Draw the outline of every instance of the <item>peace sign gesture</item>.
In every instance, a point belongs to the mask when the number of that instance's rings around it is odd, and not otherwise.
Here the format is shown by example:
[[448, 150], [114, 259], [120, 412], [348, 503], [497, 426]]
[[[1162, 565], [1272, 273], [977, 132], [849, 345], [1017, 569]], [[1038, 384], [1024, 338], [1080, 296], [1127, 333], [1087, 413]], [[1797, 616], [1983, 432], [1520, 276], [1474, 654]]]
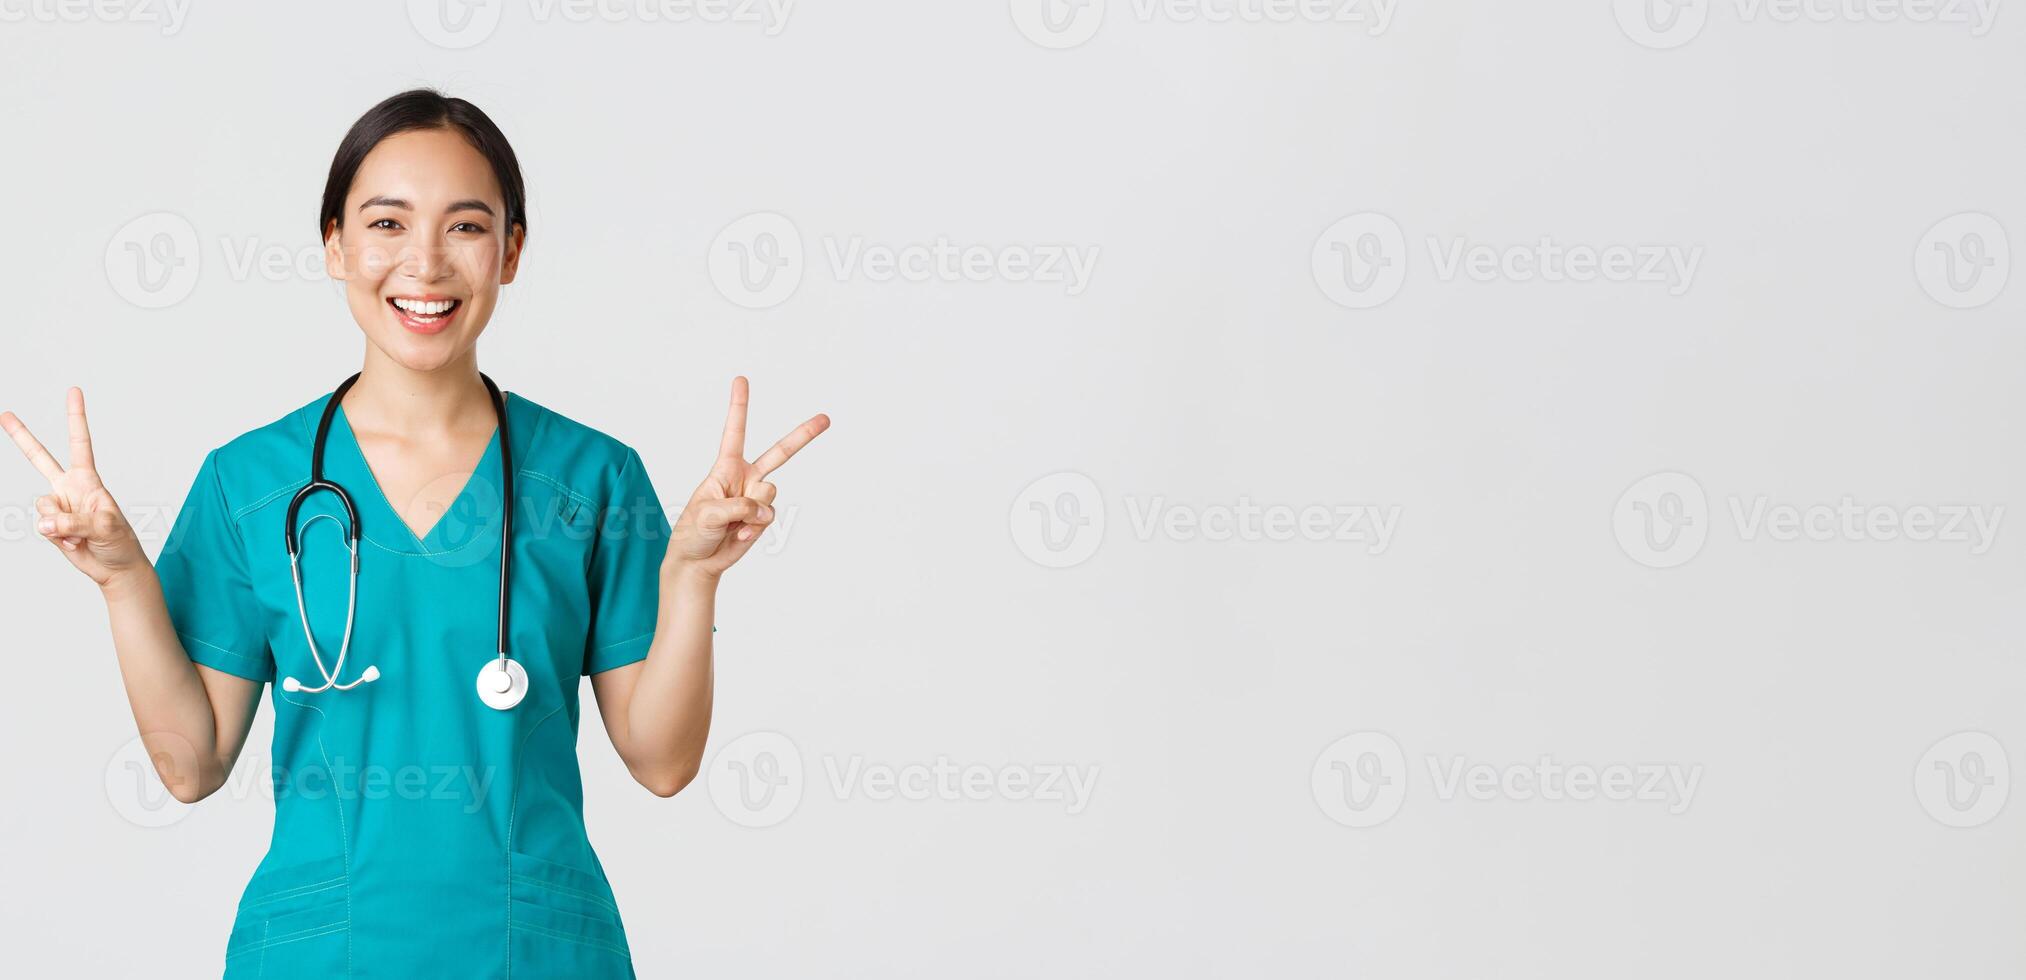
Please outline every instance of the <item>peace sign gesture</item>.
[[744, 447], [749, 387], [743, 375], [733, 380], [730, 405], [718, 457], [705, 480], [695, 491], [674, 524], [674, 535], [665, 562], [671, 566], [683, 564], [714, 578], [742, 558], [775, 515], [772, 509], [777, 488], [765, 478], [829, 427], [828, 415], [818, 414], [796, 428], [751, 462], [745, 460]]
[[72, 386], [67, 392], [70, 465], [64, 468], [11, 412], [0, 413], [0, 425], [34, 466], [50, 481], [51, 493], [36, 499], [38, 530], [78, 568], [104, 588], [116, 575], [148, 563], [138, 538], [97, 474], [81, 389]]

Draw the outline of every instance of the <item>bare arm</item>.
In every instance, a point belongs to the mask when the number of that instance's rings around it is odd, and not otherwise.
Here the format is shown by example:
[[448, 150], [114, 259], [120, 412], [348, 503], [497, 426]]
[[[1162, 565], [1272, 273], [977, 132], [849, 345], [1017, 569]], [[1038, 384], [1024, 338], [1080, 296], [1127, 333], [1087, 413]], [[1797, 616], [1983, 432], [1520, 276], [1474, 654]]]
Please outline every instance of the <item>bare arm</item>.
[[166, 788], [181, 802], [196, 802], [221, 786], [240, 753], [257, 707], [262, 684], [192, 663], [174, 631], [159, 582], [133, 530], [96, 473], [82, 392], [74, 387], [68, 393], [70, 466], [62, 466], [12, 413], [0, 413], [0, 426], [51, 484], [51, 493], [37, 499], [38, 530], [72, 565], [97, 583], [107, 604], [112, 635], [130, 706], [144, 745]]
[[713, 682], [711, 634], [717, 585], [722, 574], [747, 553], [772, 519], [776, 487], [765, 478], [830, 426], [828, 416], [815, 415], [750, 463], [743, 458], [748, 389], [745, 377], [735, 379], [719, 457], [674, 524], [672, 538], [659, 575], [659, 607], [654, 638], [645, 661], [591, 675], [608, 734], [634, 777], [657, 796], [673, 796], [699, 772], [710, 725]]
[[655, 634], [647, 660], [591, 675], [593, 688], [608, 735], [636, 780], [658, 796], [671, 797], [689, 783], [698, 772], [710, 725], [714, 685], [712, 641], [716, 580], [664, 566], [660, 578], [660, 600]]
[[103, 587], [117, 657], [132, 712], [151, 761], [169, 792], [184, 804], [197, 802], [222, 786], [240, 754], [254, 718], [264, 684], [192, 662], [175, 633], [155, 570], [144, 562], [136, 571], [116, 577]]

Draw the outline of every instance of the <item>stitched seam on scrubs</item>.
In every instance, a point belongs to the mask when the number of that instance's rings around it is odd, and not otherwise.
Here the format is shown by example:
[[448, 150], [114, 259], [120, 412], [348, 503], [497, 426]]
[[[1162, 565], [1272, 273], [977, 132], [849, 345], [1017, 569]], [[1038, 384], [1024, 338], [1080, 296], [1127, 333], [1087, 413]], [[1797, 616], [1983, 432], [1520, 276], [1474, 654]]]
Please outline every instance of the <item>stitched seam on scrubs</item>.
[[[511, 881], [514, 875], [512, 858], [513, 852], [513, 835], [518, 796], [519, 773], [521, 765], [525, 760], [525, 746], [535, 732], [544, 724], [563, 709], [560, 705], [529, 728], [522, 738], [520, 748], [517, 752], [505, 839], [505, 849], [508, 884], [506, 891], [506, 917], [509, 932], [514, 926], [512, 915], [512, 894]], [[509, 940], [506, 944], [506, 974], [510, 979], [512, 966], [511, 945]]]
[[345, 882], [345, 876], [337, 876], [326, 880], [292, 888], [286, 890], [265, 895], [255, 901], [244, 903], [239, 907], [249, 909], [285, 899], [331, 890]]
[[235, 534], [237, 523], [247, 515], [288, 494], [307, 484], [308, 480], [304, 479], [292, 482], [266, 494], [253, 502], [232, 512], [232, 520], [235, 525]]
[[264, 660], [248, 656], [233, 650], [215, 644], [181, 631], [175, 631], [178, 637], [227, 656], [255, 667], [265, 668], [266, 664]]
[[227, 952], [227, 959], [259, 951], [262, 955], [262, 966], [264, 970], [264, 956], [267, 949], [341, 932], [346, 929], [346, 923], [339, 922], [277, 937], [270, 941], [264, 938], [260, 943], [247, 945], [234, 952]]
[[594, 654], [606, 651], [627, 644], [636, 642], [642, 639], [650, 639], [654, 636], [654, 632], [651, 628], [649, 631], [629, 637], [625, 639], [606, 644], [593, 649]]
[[[343, 869], [346, 879], [345, 885], [346, 913], [345, 922], [348, 926], [352, 919], [349, 871], [349, 837], [343, 812], [342, 793], [333, 793], [333, 802], [340, 822]], [[323, 737], [323, 731], [328, 722], [328, 717], [319, 708], [293, 699], [283, 698], [291, 703], [317, 712], [321, 720], [318, 731], [318, 741], [319, 751], [328, 772], [331, 768]], [[352, 976], [352, 938], [348, 927], [346, 931], [347, 951], [347, 961], [346, 976]]]
[[263, 937], [259, 940], [247, 943], [237, 948], [236, 952], [229, 952], [228, 957], [270, 947], [282, 945], [333, 933], [344, 928], [346, 924], [340, 920], [322, 924], [269, 937], [267, 924], [263, 923]]
[[595, 508], [595, 501], [551, 476], [526, 468], [522, 468], [517, 471], [520, 476], [528, 477], [547, 484], [554, 489], [582, 506]]
[[510, 924], [510, 928], [538, 934], [606, 950], [630, 960], [630, 950], [593, 938], [570, 934], [523, 922]]
[[511, 874], [509, 880], [547, 889], [591, 902], [617, 913], [619, 909], [612, 903], [591, 893], [521, 874]]

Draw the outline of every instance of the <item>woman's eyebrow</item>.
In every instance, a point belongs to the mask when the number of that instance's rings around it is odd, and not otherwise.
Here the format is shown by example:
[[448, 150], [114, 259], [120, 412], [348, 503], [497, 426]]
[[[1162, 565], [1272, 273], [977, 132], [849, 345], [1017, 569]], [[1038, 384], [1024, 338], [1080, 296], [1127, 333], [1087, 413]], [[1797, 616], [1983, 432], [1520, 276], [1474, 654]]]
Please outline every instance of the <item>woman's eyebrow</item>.
[[[377, 206], [391, 207], [405, 210], [413, 210], [412, 205], [407, 200], [383, 196], [375, 196], [364, 201], [359, 207], [360, 211]], [[486, 202], [476, 199], [466, 199], [454, 202], [446, 208], [446, 213], [470, 210], [479, 211], [491, 217], [496, 213]]]

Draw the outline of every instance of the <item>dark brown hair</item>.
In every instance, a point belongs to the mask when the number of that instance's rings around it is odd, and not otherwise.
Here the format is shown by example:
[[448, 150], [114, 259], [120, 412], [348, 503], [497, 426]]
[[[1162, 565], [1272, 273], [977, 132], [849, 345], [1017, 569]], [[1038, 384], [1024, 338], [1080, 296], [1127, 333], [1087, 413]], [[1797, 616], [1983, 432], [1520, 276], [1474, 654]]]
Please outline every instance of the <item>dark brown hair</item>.
[[383, 140], [404, 132], [432, 129], [456, 129], [491, 164], [505, 200], [505, 220], [509, 226], [519, 225], [524, 234], [527, 227], [524, 184], [517, 158], [503, 133], [481, 110], [466, 100], [448, 97], [432, 89], [415, 89], [392, 96], [371, 108], [351, 126], [333, 158], [323, 198], [319, 224], [319, 240], [343, 224], [343, 203], [366, 156]]

